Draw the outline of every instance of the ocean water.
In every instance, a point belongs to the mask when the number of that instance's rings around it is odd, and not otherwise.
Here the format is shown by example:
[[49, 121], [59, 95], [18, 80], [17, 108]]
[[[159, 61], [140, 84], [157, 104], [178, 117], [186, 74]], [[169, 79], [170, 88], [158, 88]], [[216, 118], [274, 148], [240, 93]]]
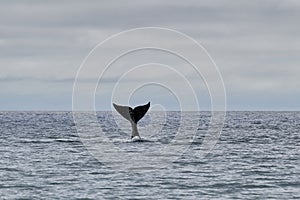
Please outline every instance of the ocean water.
[[[140, 135], [148, 142], [129, 142], [130, 128], [129, 123], [109, 112], [97, 112], [97, 124], [90, 124], [91, 128], [98, 125], [98, 129], [86, 129], [86, 132], [93, 130], [96, 136], [100, 127], [107, 140], [94, 144], [106, 147], [106, 142], [110, 142], [121, 151], [125, 153], [122, 159], [117, 156], [102, 158], [107, 149], [99, 148], [99, 155], [93, 154], [85, 144], [80, 136], [84, 136], [85, 128], [79, 130], [71, 112], [0, 112], [0, 199], [300, 199], [300, 112], [228, 112], [221, 135], [212, 151], [204, 157], [197, 156], [209, 127], [210, 117], [210, 112], [170, 112], [166, 114], [151, 112], [142, 119], [139, 124]], [[172, 143], [178, 133], [183, 135], [186, 131], [195, 130], [193, 141], [174, 161], [169, 162], [168, 155], [158, 153], [164, 146]], [[150, 161], [154, 163], [158, 161], [165, 161], [165, 166], [161, 168], [146, 170], [146, 164], [133, 157], [139, 154], [144, 156], [145, 152], [156, 152]], [[125, 164], [135, 166], [145, 166], [135, 170], [114, 168]], [[180, 122], [182, 118], [187, 119], [184, 123]], [[82, 119], [89, 116], [83, 114]]]

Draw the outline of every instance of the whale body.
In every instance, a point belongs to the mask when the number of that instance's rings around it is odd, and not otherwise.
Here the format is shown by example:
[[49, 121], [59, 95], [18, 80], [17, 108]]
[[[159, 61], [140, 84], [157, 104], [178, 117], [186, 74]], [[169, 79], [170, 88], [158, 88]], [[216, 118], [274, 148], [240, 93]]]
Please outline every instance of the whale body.
[[133, 109], [131, 107], [127, 106], [123, 106], [113, 103], [113, 105], [117, 112], [131, 123], [132, 130], [131, 139], [138, 140], [136, 139], [141, 139], [137, 128], [137, 124], [140, 119], [142, 119], [148, 110], [150, 106], [150, 102], [146, 103], [148, 104], [138, 106]]

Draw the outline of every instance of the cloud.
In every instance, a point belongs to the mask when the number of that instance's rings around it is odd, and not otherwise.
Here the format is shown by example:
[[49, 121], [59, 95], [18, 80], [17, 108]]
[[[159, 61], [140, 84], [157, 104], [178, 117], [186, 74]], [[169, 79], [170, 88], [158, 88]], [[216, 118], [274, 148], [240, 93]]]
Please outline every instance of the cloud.
[[[300, 100], [300, 94], [297, 87], [300, 83], [297, 75], [300, 73], [300, 28], [298, 20], [300, 16], [300, 2], [293, 0], [281, 1], [277, 0], [271, 1], [170, 1], [131, 1], [91, 1], [87, 2], [77, 1], [25, 1], [21, 2], [13, 1], [1, 2], [0, 11], [0, 83], [0, 94], [7, 99], [27, 90], [33, 95], [53, 96], [59, 102], [59, 95], [62, 91], [67, 92], [71, 96], [72, 84], [78, 68], [85, 57], [93, 47], [111, 35], [127, 29], [144, 26], [158, 26], [176, 29], [189, 35], [204, 45], [218, 65], [223, 76], [230, 101], [231, 108], [241, 107], [242, 103], [256, 102], [250, 106], [254, 109], [262, 107], [259, 102], [261, 92], [267, 90], [266, 99], [272, 100], [280, 94], [281, 101], [277, 101], [272, 105], [274, 109], [278, 108], [289, 107], [290, 99]], [[112, 84], [120, 75], [117, 67], [112, 76], [105, 77], [104, 83]], [[79, 80], [85, 82], [94, 81], [94, 77], [90, 76]], [[26, 101], [27, 107], [34, 109], [34, 102]], [[51, 84], [59, 89], [45, 90]], [[113, 54], [113, 48], [107, 50], [107, 55]], [[290, 104], [292, 109], [299, 109], [296, 104]], [[183, 45], [178, 41], [174, 41], [173, 45]], [[174, 59], [173, 66], [179, 63]], [[137, 62], [144, 61], [141, 56]], [[249, 98], [240, 98], [243, 94]], [[6, 109], [3, 103], [1, 109]], [[193, 53], [186, 49], [186, 53]], [[43, 106], [47, 109], [47, 102]], [[133, 41], [124, 41], [129, 44]], [[172, 66], [172, 61], [167, 62]], [[14, 106], [10, 104], [10, 108]]]

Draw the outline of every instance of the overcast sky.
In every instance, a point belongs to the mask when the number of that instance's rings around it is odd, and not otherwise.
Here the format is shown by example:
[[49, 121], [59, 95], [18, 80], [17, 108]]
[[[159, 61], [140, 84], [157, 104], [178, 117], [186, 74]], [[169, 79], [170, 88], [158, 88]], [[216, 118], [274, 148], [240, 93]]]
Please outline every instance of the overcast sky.
[[[180, 1], [169, 0], [161, 1], [157, 0], [145, 1], [54, 1], [1, 1], [0, 6], [0, 110], [72, 110], [72, 91], [75, 77], [78, 69], [83, 60], [94, 47], [108, 37], [121, 31], [139, 27], [153, 26], [174, 29], [189, 35], [204, 46], [218, 66], [226, 88], [228, 110], [300, 110], [300, 2], [296, 0], [218, 1]], [[97, 94], [97, 110], [110, 110], [111, 99], [109, 92], [116, 83], [114, 82], [123, 75], [118, 73], [117, 63], [114, 70], [106, 78], [102, 89]], [[171, 91], [149, 86], [144, 88], [140, 95], [148, 94], [147, 98], [157, 104], [161, 104], [167, 109], [176, 109], [176, 104]], [[162, 76], [171, 83], [178, 80], [167, 73]], [[124, 79], [124, 85], [134, 81], [135, 76], [131, 75]], [[198, 90], [197, 95], [201, 102], [201, 96], [206, 96], [207, 91]], [[128, 56], [127, 60], [141, 58], [137, 53], [134, 57]], [[175, 58], [169, 65], [181, 65]], [[160, 89], [167, 94], [157, 97]], [[206, 108], [209, 101], [203, 100], [203, 107]], [[174, 45], [179, 45], [180, 41], [174, 41]], [[183, 86], [178, 82], [178, 87]], [[108, 49], [108, 53], [114, 50]], [[144, 101], [140, 99], [134, 102]]]

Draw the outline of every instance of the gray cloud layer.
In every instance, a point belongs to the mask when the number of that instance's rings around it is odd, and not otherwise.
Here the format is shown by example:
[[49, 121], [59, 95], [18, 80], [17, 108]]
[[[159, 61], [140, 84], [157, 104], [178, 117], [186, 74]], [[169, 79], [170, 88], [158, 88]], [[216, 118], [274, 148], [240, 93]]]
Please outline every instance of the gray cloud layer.
[[[160, 1], [8, 1], [0, 3], [0, 93], [2, 97], [0, 101], [0, 109], [71, 109], [72, 84], [78, 68], [83, 59], [94, 46], [111, 35], [127, 29], [145, 26], [157, 26], [175, 29], [190, 35], [205, 46], [218, 65], [223, 76], [227, 92], [229, 109], [299, 109], [300, 92], [298, 88], [300, 84], [299, 76], [300, 72], [300, 2], [295, 0], [279, 1], [186, 1]], [[107, 77], [107, 85], [116, 77]], [[53, 99], [54, 105], [42, 99]], [[110, 109], [106, 105], [98, 109]]]

